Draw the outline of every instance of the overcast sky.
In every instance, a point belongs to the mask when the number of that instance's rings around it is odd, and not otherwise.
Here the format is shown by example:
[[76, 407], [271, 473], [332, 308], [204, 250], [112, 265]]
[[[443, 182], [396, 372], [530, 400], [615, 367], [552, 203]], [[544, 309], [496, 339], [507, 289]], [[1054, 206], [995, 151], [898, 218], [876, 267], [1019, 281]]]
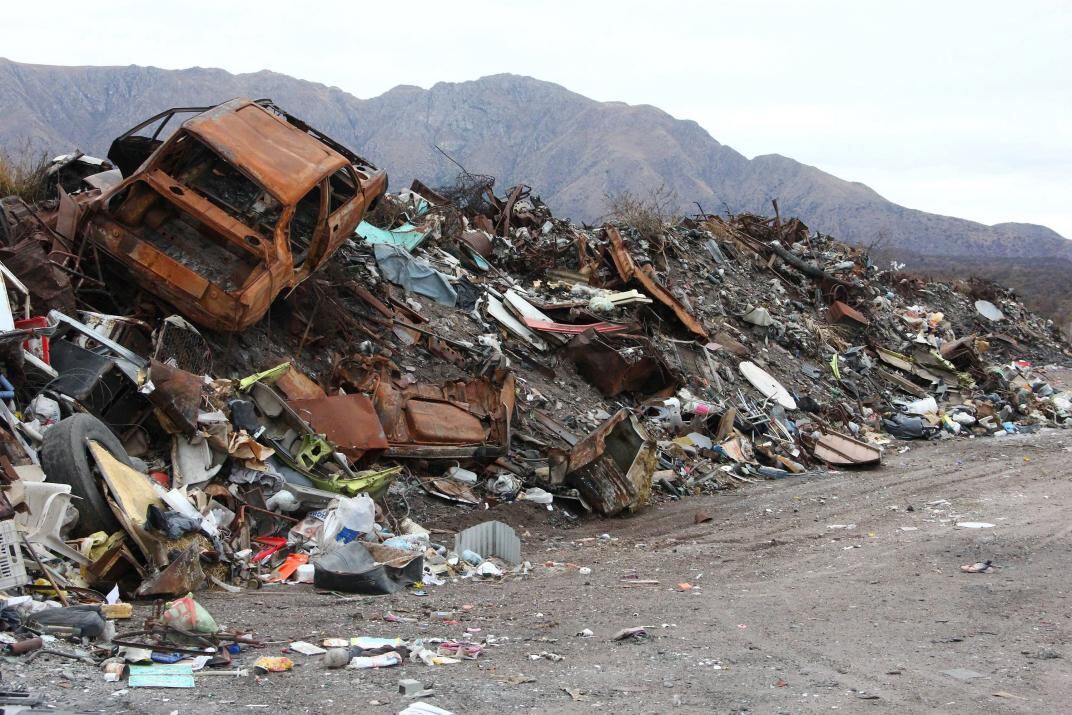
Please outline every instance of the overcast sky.
[[422, 86], [509, 71], [554, 82], [595, 99], [656, 105], [676, 117], [696, 120], [718, 140], [747, 155], [780, 153], [847, 179], [864, 182], [891, 200], [910, 207], [992, 223], [1007, 221], [1040, 222], [1072, 238], [1072, 5], [1067, 2], [879, 2], [875, 1], [605, 2], [460, 2], [211, 2], [155, 3], [110, 0], [103, 2], [12, 3], [4, 9], [1, 54], [15, 61], [70, 65], [152, 65], [165, 68], [220, 67], [232, 72], [271, 70], [335, 86], [367, 99], [401, 83]]

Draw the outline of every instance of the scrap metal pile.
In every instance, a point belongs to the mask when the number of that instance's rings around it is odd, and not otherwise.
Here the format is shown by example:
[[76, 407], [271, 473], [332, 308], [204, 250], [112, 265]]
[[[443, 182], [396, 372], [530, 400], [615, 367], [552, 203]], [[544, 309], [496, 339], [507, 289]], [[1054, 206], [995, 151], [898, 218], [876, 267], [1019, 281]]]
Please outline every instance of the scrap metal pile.
[[[1069, 361], [1068, 347], [1052, 323], [1028, 313], [1013, 295], [989, 283], [941, 284], [871, 265], [865, 253], [781, 218], [694, 216], [646, 233], [626, 224], [583, 228], [557, 217], [524, 185], [497, 196], [492, 179], [470, 175], [438, 192], [422, 184], [387, 195], [385, 173], [268, 102], [233, 101], [213, 108], [166, 111], [115, 140], [107, 162], [71, 153], [56, 162], [56, 199], [31, 207], [12, 197], [0, 203], [0, 360], [0, 526], [8, 525], [0, 585], [74, 594], [91, 603], [113, 588], [132, 598], [180, 595], [203, 588], [237, 590], [284, 582], [311, 582], [324, 589], [379, 593], [525, 569], [510, 526], [491, 522], [444, 545], [414, 519], [417, 500], [444, 500], [462, 509], [527, 500], [574, 518], [625, 514], [657, 501], [810, 470], [875, 465], [893, 440], [983, 436], [1072, 424], [1072, 395], [1049, 386], [1046, 365]], [[131, 645], [167, 637], [159, 613]], [[27, 587], [29, 559], [47, 584]], [[214, 632], [214, 645], [243, 636]], [[183, 111], [195, 115], [178, 126], [168, 123]]]

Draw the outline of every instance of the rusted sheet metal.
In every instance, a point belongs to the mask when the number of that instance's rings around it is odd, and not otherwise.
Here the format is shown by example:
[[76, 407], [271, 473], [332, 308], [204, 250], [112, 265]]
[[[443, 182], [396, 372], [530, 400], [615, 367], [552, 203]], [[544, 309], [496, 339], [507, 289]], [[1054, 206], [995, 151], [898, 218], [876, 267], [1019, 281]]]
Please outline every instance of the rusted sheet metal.
[[311, 400], [327, 398], [326, 394], [320, 386], [297, 368], [293, 363], [290, 368], [279, 376], [275, 383], [275, 387], [283, 393], [288, 400]]
[[607, 226], [604, 231], [610, 243], [611, 256], [622, 280], [627, 283], [635, 279], [640, 285], [644, 292], [668, 308], [687, 329], [696, 335], [706, 339], [708, 335], [702, 324], [663, 286], [657, 280], [650, 266], [638, 266], [626, 248], [618, 230], [612, 226]]
[[880, 464], [881, 458], [881, 449], [842, 434], [834, 432], [827, 432], [816, 442], [813, 452], [814, 456], [830, 465], [841, 466], [868, 466]]
[[75, 307], [74, 291], [68, 276], [61, 267], [67, 246], [57, 240], [57, 236], [48, 229], [45, 218], [23, 201], [15, 197], [5, 197], [0, 205], [0, 224], [7, 221], [11, 224], [6, 231], [0, 230], [0, 237], [10, 243], [0, 244], [0, 261], [29, 288], [34, 308], [40, 311], [55, 309], [73, 314]]
[[[577, 365], [578, 372], [605, 395], [611, 397], [627, 392], [636, 392], [647, 395], [673, 391], [680, 385], [658, 351], [652, 348], [649, 342], [641, 339], [609, 342], [601, 339], [592, 331], [574, 337], [565, 348], [566, 355]], [[641, 355], [626, 359], [618, 350], [627, 348], [640, 349]]]
[[940, 347], [941, 357], [949, 362], [959, 369], [964, 370], [981, 369], [981, 364], [977, 350], [977, 336], [972, 334], [950, 342], [943, 343]]
[[486, 232], [479, 230], [465, 230], [460, 235], [460, 240], [462, 241], [485, 259], [491, 259], [493, 247], [489, 236]]
[[[86, 214], [77, 231], [77, 237], [92, 242], [130, 270], [133, 278], [142, 288], [173, 304], [183, 315], [204, 326], [221, 331], [241, 331], [260, 319], [279, 292], [298, 284], [320, 267], [353, 232], [371, 202], [386, 190], [386, 175], [337, 143], [266, 102], [237, 99], [205, 110], [185, 123], [151, 153], [125, 180], [87, 203]], [[137, 165], [138, 138], [127, 133], [113, 144], [113, 152], [130, 154], [127, 167]], [[153, 119], [160, 119], [183, 110], [172, 110]]]
[[861, 313], [847, 304], [839, 300], [835, 300], [828, 308], [830, 317], [833, 322], [841, 322], [847, 320], [851, 321], [863, 326], [868, 326], [870, 323], [869, 319]]
[[287, 404], [318, 433], [322, 434], [343, 454], [353, 462], [359, 461], [364, 457], [381, 453], [390, 447], [372, 402], [364, 394], [334, 395], [316, 399], [289, 400]]
[[522, 184], [511, 188], [507, 199], [501, 210], [499, 221], [496, 227], [496, 233], [500, 236], [509, 236], [513, 214], [514, 205], [523, 197], [527, 197], [531, 190], [528, 186]]
[[566, 426], [549, 415], [539, 410], [533, 410], [531, 413], [536, 421], [546, 429], [564, 441], [572, 447], [580, 441], [578, 437], [571, 432]]
[[229, 162], [286, 205], [296, 204], [324, 178], [347, 165], [346, 159], [308, 134], [274, 116], [258, 105], [247, 100], [233, 100], [212, 108], [184, 123], [183, 129], [203, 141]]
[[170, 595], [188, 593], [201, 587], [205, 582], [206, 578], [200, 563], [200, 550], [196, 544], [191, 544], [174, 558], [167, 567], [143, 581], [136, 591], [137, 597], [144, 597], [156, 595]]
[[628, 511], [634, 511], [647, 503], [651, 495], [652, 481], [657, 459], [655, 442], [643, 429], [634, 415], [624, 408], [577, 444], [570, 452], [567, 481], [580, 492], [585, 501], [606, 517]]
[[449, 344], [443, 340], [431, 335], [425, 335], [426, 346], [429, 352], [443, 360], [464, 369], [466, 362], [464, 355], [455, 349]]
[[448, 199], [429, 187], [418, 179], [414, 179], [411, 184], [410, 190], [425, 199], [433, 205], [441, 205], [449, 203]]
[[148, 396], [150, 401], [166, 419], [160, 421], [168, 432], [192, 434], [196, 429], [198, 414], [201, 402], [203, 379], [199, 376], [151, 359], [149, 376], [155, 389]]
[[515, 381], [512, 373], [506, 373], [497, 383], [485, 377], [448, 382], [441, 385], [414, 383], [402, 377], [388, 359], [355, 357], [337, 367], [337, 378], [350, 389], [370, 395], [389, 445], [385, 457], [444, 458], [494, 457], [508, 453], [510, 443], [511, 425], [515, 404]]

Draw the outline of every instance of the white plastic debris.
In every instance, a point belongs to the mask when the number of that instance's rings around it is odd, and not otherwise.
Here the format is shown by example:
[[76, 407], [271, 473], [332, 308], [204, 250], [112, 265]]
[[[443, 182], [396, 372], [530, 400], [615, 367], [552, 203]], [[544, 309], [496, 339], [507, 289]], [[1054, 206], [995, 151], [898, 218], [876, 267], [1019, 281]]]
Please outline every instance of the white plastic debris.
[[905, 410], [908, 414], [919, 415], [936, 414], [938, 410], [937, 402], [933, 396], [929, 396], [914, 401], [908, 404]]
[[768, 310], [762, 307], [754, 307], [741, 318], [747, 322], [762, 327], [766, 327], [773, 324], [773, 319]]
[[1001, 310], [992, 303], [984, 300], [977, 300], [974, 305], [978, 313], [989, 320], [995, 322], [1003, 320], [1005, 317]]

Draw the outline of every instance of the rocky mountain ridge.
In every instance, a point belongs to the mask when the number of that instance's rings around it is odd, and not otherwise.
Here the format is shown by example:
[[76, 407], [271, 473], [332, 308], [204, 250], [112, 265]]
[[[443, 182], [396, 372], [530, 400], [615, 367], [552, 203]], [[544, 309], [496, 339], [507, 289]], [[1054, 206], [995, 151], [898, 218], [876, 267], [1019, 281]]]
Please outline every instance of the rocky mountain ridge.
[[916, 257], [971, 257], [976, 270], [986, 274], [988, 262], [1072, 261], [1072, 243], [1046, 227], [1021, 223], [985, 224], [916, 210], [892, 203], [871, 188], [773, 153], [750, 159], [714, 139], [696, 122], [677, 119], [652, 106], [595, 101], [551, 83], [514, 75], [495, 75], [462, 83], [439, 83], [428, 89], [402, 85], [372, 99], [360, 99], [339, 89], [269, 71], [236, 75], [217, 69], [168, 70], [150, 67], [66, 67], [24, 64], [0, 59], [0, 147], [14, 153], [27, 146], [60, 154], [74, 147], [102, 156], [114, 136], [169, 106], [209, 104], [237, 96], [268, 97], [387, 169], [396, 190], [417, 177], [432, 185], [450, 182], [459, 171], [436, 146], [473, 172], [496, 176], [501, 187], [520, 182], [529, 183], [558, 214], [595, 222], [607, 211], [607, 196], [627, 190], [641, 196], [661, 186], [673, 192], [685, 212], [699, 205], [711, 213], [771, 212], [771, 199], [777, 198], [783, 215], [798, 215], [812, 228], [856, 244], [880, 247], [886, 253]]

